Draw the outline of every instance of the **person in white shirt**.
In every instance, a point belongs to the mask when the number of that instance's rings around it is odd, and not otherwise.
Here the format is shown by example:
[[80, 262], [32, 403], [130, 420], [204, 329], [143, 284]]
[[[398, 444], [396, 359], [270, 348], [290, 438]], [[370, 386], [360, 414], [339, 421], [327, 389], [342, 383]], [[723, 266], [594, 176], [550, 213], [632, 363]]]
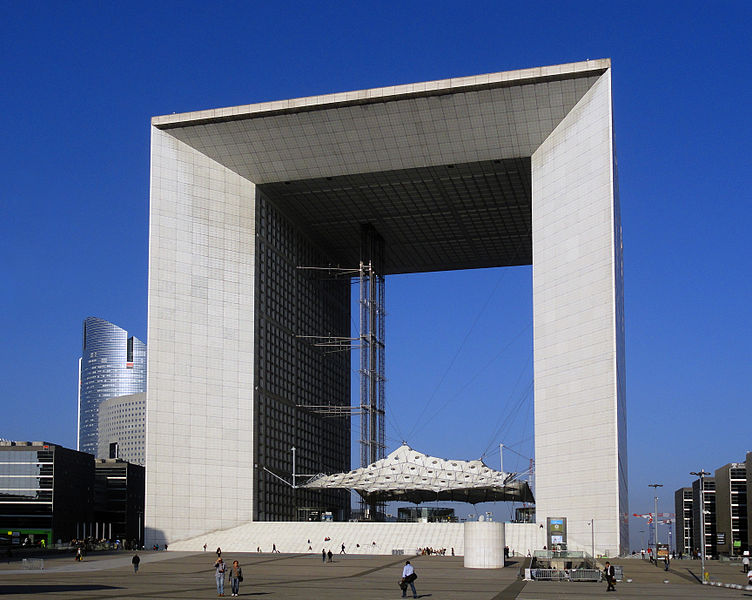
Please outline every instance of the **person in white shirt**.
[[743, 564], [742, 571], [745, 572], [745, 573], [749, 571], [749, 562], [750, 564], [749, 556], [745, 555], [742, 560], [742, 566]]
[[402, 574], [402, 597], [406, 597], [407, 585], [409, 584], [414, 598], [418, 597], [414, 583], [415, 579], [417, 579], [417, 575], [414, 571], [414, 569], [409, 560], [405, 564]]

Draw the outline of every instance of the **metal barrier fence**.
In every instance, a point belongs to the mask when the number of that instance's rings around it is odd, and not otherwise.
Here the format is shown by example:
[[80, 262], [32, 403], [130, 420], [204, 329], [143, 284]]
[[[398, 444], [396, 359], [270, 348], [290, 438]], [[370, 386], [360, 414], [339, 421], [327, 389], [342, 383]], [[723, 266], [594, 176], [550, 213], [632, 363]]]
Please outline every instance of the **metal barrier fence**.
[[44, 559], [30, 558], [22, 558], [22, 565], [24, 569], [33, 570], [44, 570]]
[[570, 577], [571, 581], [585, 581], [600, 582], [602, 577], [601, 571], [597, 569], [577, 569], [571, 571]]
[[567, 579], [570, 574], [566, 571], [554, 569], [532, 569], [531, 574], [533, 579], [539, 581], [563, 581]]
[[544, 559], [562, 558], [579, 559], [583, 559], [589, 556], [589, 554], [583, 551], [562, 551], [540, 550], [535, 550], [533, 554], [534, 557]]
[[602, 577], [601, 571], [597, 569], [578, 569], [570, 570], [548, 569], [530, 569], [530, 575], [533, 580], [540, 581], [556, 581], [595, 582], [600, 582]]

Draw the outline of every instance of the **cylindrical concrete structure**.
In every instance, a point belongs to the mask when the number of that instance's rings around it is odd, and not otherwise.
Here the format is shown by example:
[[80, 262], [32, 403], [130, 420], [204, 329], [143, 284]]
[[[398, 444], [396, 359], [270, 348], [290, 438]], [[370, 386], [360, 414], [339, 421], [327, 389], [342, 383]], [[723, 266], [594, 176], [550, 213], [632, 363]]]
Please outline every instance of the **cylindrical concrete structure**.
[[464, 527], [464, 568], [504, 568], [504, 552], [505, 540], [503, 523], [482, 521], [480, 522], [465, 522]]

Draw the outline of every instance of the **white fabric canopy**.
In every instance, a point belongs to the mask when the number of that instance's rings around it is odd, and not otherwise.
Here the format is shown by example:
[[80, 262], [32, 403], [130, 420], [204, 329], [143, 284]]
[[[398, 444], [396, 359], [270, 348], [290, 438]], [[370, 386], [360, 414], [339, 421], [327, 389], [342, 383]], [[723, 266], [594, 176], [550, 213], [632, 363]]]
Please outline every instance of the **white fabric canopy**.
[[386, 457], [366, 467], [343, 473], [316, 476], [302, 487], [307, 488], [341, 488], [354, 489], [368, 501], [392, 501], [401, 500], [416, 503], [435, 500], [454, 500], [474, 503], [488, 501], [514, 501], [533, 502], [533, 496], [526, 482], [516, 480], [516, 475], [493, 470], [480, 460], [469, 461], [444, 459], [423, 454], [403, 445]]

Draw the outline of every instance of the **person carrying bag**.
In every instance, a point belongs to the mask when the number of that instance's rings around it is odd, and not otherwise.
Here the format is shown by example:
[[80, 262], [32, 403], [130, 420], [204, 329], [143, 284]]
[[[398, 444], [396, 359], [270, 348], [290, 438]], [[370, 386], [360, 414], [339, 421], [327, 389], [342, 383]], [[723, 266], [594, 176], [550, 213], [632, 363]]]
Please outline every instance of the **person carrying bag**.
[[403, 569], [402, 577], [399, 584], [402, 591], [402, 597], [406, 597], [406, 593], [408, 585], [410, 586], [414, 599], [418, 597], [414, 583], [417, 578], [417, 574], [415, 573], [414, 569], [409, 560], [407, 560]]

